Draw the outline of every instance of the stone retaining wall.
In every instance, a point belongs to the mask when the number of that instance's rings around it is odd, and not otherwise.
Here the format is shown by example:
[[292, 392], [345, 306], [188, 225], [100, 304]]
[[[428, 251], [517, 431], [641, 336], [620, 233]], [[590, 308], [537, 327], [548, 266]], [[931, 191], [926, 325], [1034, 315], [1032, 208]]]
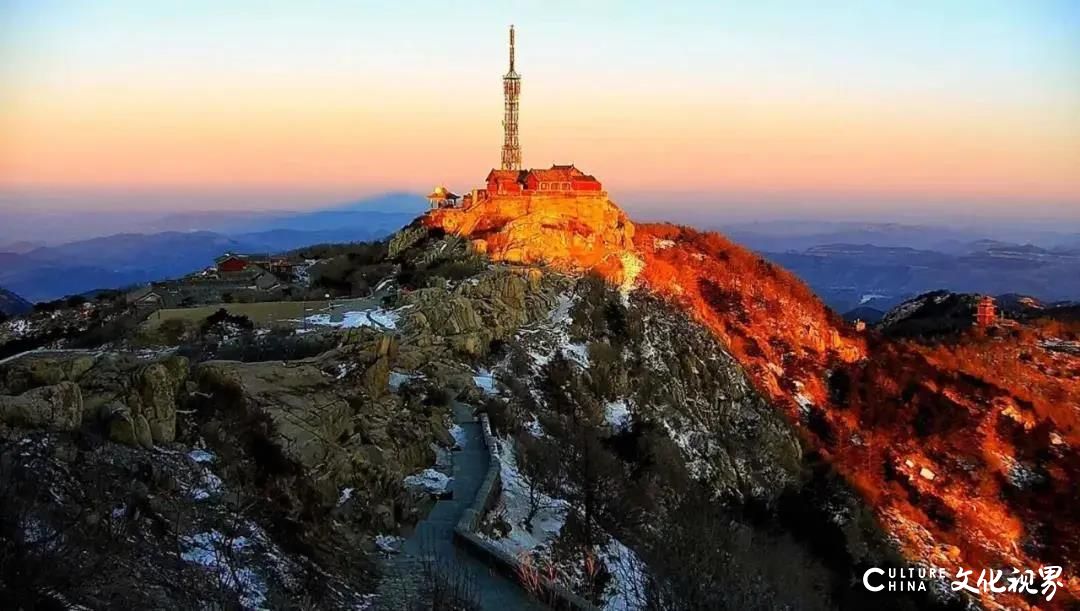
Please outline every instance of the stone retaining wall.
[[485, 513], [492, 508], [498, 498], [501, 487], [501, 474], [500, 463], [495, 439], [491, 432], [490, 422], [486, 413], [479, 416], [485, 444], [489, 454], [489, 463], [487, 473], [470, 508], [466, 510], [457, 526], [457, 530], [472, 533], [476, 531]]
[[[477, 534], [480, 523], [486, 513], [496, 504], [502, 489], [501, 474], [501, 464], [498, 453], [497, 442], [491, 431], [490, 422], [486, 414], [480, 414], [480, 419], [483, 436], [489, 455], [488, 471], [470, 508], [465, 511], [455, 528], [455, 536], [459, 543], [469, 547], [473, 553], [509, 578], [519, 582], [521, 564], [518, 558]], [[577, 611], [598, 611], [596, 607], [586, 600], [563, 587], [540, 576], [539, 581], [540, 594], [533, 594], [553, 608]]]

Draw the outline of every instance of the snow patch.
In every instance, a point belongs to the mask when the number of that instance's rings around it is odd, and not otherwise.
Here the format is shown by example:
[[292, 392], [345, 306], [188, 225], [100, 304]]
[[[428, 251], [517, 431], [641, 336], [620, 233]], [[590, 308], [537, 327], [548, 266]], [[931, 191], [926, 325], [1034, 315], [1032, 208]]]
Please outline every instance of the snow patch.
[[902, 303], [891, 310], [883, 317], [882, 323], [886, 325], [895, 324], [908, 318], [927, 303], [926, 297], [918, 297]]
[[389, 375], [389, 386], [392, 391], [398, 391], [402, 385], [416, 379], [421, 379], [424, 377], [419, 374], [406, 373], [395, 371], [391, 371]]
[[458, 424], [454, 424], [449, 431], [455, 442], [455, 447], [460, 448], [465, 448], [468, 435], [467, 434], [463, 427]]
[[192, 498], [197, 501], [207, 500], [212, 496], [218, 494], [221, 490], [223, 483], [219, 477], [208, 470], [204, 470], [200, 485], [192, 489], [190, 493]]
[[801, 393], [794, 394], [794, 399], [799, 406], [801, 412], [805, 415], [809, 415], [813, 406], [813, 403], [810, 398]]
[[405, 540], [401, 537], [393, 535], [388, 535], [380, 534], [375, 537], [375, 545], [380, 551], [386, 554], [394, 554], [399, 553], [402, 546]]
[[236, 591], [239, 595], [241, 604], [249, 608], [265, 608], [268, 589], [266, 581], [250, 568], [239, 564], [237, 560], [243, 556], [250, 546], [250, 541], [244, 536], [228, 537], [216, 530], [198, 533], [191, 537], [184, 537], [185, 550], [180, 554], [183, 560], [199, 565], [214, 573], [221, 584]]
[[686, 466], [689, 473], [696, 479], [704, 479], [713, 469], [705, 458], [709, 455], [710, 445], [709, 435], [691, 430], [687, 427], [681, 431], [671, 424], [667, 418], [660, 421], [670, 437], [681, 450], [686, 458]]
[[306, 317], [302, 320], [310, 325], [340, 328], [350, 328], [369, 327], [387, 330], [396, 330], [400, 315], [397, 310], [389, 310], [379, 307], [370, 309], [358, 311], [349, 311], [344, 313], [341, 320], [332, 320], [331, 314], [317, 314]]
[[586, 345], [581, 343], [566, 343], [561, 348], [563, 355], [568, 359], [578, 364], [584, 368], [589, 368], [588, 350]]
[[198, 449], [198, 448], [191, 451], [187, 454], [189, 458], [195, 462], [200, 464], [211, 463], [216, 460], [216, 456], [212, 453], [204, 449]]
[[618, 399], [620, 400], [609, 402], [605, 407], [605, 418], [607, 423], [616, 430], [626, 429], [630, 423], [630, 412], [625, 399]]
[[533, 415], [530, 421], [523, 423], [524, 430], [534, 437], [542, 437], [546, 435], [537, 417]]
[[338, 501], [337, 505], [341, 506], [348, 502], [351, 498], [355, 490], [354, 488], [350, 487], [346, 487], [341, 490]]
[[486, 395], [498, 395], [495, 378], [491, 371], [486, 369], [480, 369], [478, 374], [473, 376], [474, 384], [482, 390]]
[[8, 330], [16, 339], [31, 334], [32, 326], [29, 320], [25, 319], [18, 319], [10, 322], [8, 325]]
[[559, 295], [557, 303], [549, 315], [549, 322], [557, 324], [569, 324], [571, 321], [570, 312], [576, 300], [576, 296], [568, 293], [563, 293]]
[[1057, 338], [1051, 338], [1039, 342], [1039, 345], [1046, 350], [1076, 355], [1080, 355], [1080, 342], [1074, 341], [1070, 341]]
[[642, 608], [648, 580], [647, 567], [637, 554], [613, 537], [609, 544], [601, 551], [600, 556], [612, 578], [608, 586], [610, 593], [605, 601], [604, 609], [608, 611], [636, 611]]
[[417, 474], [411, 475], [404, 478], [403, 483], [407, 489], [413, 490], [435, 495], [441, 495], [446, 492], [452, 480], [449, 476], [434, 469], [429, 468]]
[[516, 454], [511, 443], [501, 443], [499, 455], [502, 486], [502, 492], [499, 503], [503, 515], [512, 528], [506, 538], [490, 539], [495, 545], [515, 556], [522, 553], [548, 549], [558, 536], [564, 524], [569, 506], [566, 501], [552, 498], [541, 492], [537, 494], [539, 508], [531, 523], [531, 528], [526, 528], [524, 523], [530, 512], [529, 484], [519, 472], [516, 463]]

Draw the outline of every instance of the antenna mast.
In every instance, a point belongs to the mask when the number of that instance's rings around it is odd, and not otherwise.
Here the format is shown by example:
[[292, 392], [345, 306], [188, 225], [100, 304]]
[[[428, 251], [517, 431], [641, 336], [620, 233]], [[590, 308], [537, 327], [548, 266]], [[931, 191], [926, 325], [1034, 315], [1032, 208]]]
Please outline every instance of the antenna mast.
[[503, 121], [504, 133], [504, 144], [502, 148], [502, 170], [520, 170], [522, 157], [518, 134], [519, 97], [521, 88], [520, 77], [515, 70], [515, 37], [514, 26], [510, 25], [509, 72], [503, 77], [504, 99], [504, 117]]

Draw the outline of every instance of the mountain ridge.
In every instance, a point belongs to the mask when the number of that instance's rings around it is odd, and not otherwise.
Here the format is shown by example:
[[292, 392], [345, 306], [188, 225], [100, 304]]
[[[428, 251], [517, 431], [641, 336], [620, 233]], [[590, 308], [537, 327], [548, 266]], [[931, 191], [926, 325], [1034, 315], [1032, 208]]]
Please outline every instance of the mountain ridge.
[[0, 317], [5, 316], [11, 316], [23, 314], [32, 308], [32, 304], [21, 297], [17, 294], [0, 286]]
[[[1041, 351], [1033, 361], [1029, 348], [1056, 331], [1039, 326], [995, 349], [976, 336], [956, 346], [918, 347], [855, 331], [793, 275], [719, 235], [667, 224], [635, 225], [609, 200], [591, 202], [599, 208], [578, 218], [581, 201], [550, 198], [525, 203], [514, 197], [494, 197], [481, 208], [433, 211], [419, 222], [466, 238], [495, 261], [552, 265], [556, 269], [594, 272], [625, 288], [629, 279], [678, 305], [715, 333], [748, 372], [758, 387], [791, 421], [811, 448], [825, 456], [875, 508], [878, 517], [913, 561], [957, 570], [965, 566], [1032, 566], [1044, 562], [1072, 566], [1080, 549], [1079, 522], [1046, 512], [1046, 505], [1063, 507], [1074, 493], [1069, 474], [1077, 472], [1080, 458], [1071, 444], [1080, 443], [1077, 416], [1059, 402], [1062, 391], [1080, 403], [1080, 390], [1036, 369], [1058, 359]], [[1019, 462], [1046, 472], [1039, 500], [1025, 501], [1006, 492], [1020, 486], [1013, 473]], [[1029, 354], [1027, 361], [1017, 358], [1004, 386], [1000, 365], [990, 364], [1004, 352]], [[1056, 548], [1025, 542], [1031, 527], [1055, 533]], [[1051, 452], [1036, 460], [1024, 448], [1034, 443]], [[986, 471], [956, 468], [961, 460], [976, 460]], [[1016, 601], [1012, 596], [983, 594], [985, 602]], [[956, 354], [966, 354], [970, 364], [953, 362]], [[1034, 430], [1044, 431], [1037, 440], [1025, 438]], [[631, 276], [622, 261], [636, 261]], [[1002, 426], [1010, 431], [1007, 436], [994, 432]], [[954, 419], [972, 423], [958, 429]], [[621, 218], [616, 225], [602, 219]]]
[[[106, 462], [154, 445], [217, 455], [216, 477], [249, 495], [264, 512], [242, 531], [268, 542], [301, 541], [312, 553], [287, 558], [333, 568], [335, 556], [317, 551], [332, 540], [376, 542], [423, 514], [416, 499], [399, 494], [403, 477], [440, 468], [430, 442], [453, 446], [444, 406], [457, 399], [485, 412], [498, 439], [500, 498], [483, 518], [483, 535], [511, 556], [543, 558], [574, 591], [613, 608], [626, 588], [613, 564], [599, 587], [581, 573], [581, 554], [613, 555], [647, 568], [654, 585], [706, 607], [863, 608], [875, 602], [858, 581], [866, 566], [934, 566], [954, 575], [960, 568], [1064, 566], [1066, 585], [1053, 600], [1055, 607], [1074, 603], [1076, 557], [1080, 554], [1073, 475], [1080, 471], [1080, 419], [1071, 407], [1080, 397], [1069, 376], [1080, 372], [1080, 321], [1018, 295], [1007, 307], [1031, 307], [1034, 316], [1016, 324], [975, 328], [969, 323], [974, 295], [924, 295], [925, 318], [935, 318], [937, 299], [965, 323], [939, 337], [899, 339], [845, 322], [792, 273], [718, 234], [664, 223], [636, 224], [605, 196], [537, 198], [495, 198], [468, 207], [433, 209], [384, 241], [312, 249], [312, 271], [294, 283], [329, 300], [311, 309], [301, 301], [242, 304], [211, 296], [201, 307], [147, 313], [116, 294], [86, 303], [66, 303], [2, 325], [15, 353], [49, 343], [56, 350], [18, 358], [0, 368], [0, 418], [16, 429], [56, 429], [48, 439], [67, 448], [88, 434], [105, 438], [98, 456]], [[154, 486], [155, 494], [196, 512], [230, 513], [195, 475], [171, 464], [183, 487]], [[160, 561], [160, 537], [124, 548], [130, 571], [170, 574], [185, 565]], [[887, 608], [946, 608], [966, 595], [935, 591], [924, 598], [889, 598]], [[64, 450], [54, 471], [72, 470], [70, 499], [82, 498], [85, 464]], [[1028, 604], [1007, 591], [983, 595], [985, 606]], [[94, 501], [107, 516], [119, 496], [112, 492]], [[141, 593], [168, 607], [177, 593]], [[334, 573], [365, 593], [362, 575]], [[116, 355], [135, 362], [96, 370]], [[318, 423], [317, 435], [294, 423]]]
[[38, 247], [24, 253], [0, 253], [0, 283], [33, 301], [45, 301], [99, 289], [118, 288], [185, 274], [210, 266], [216, 257], [227, 251], [256, 253], [285, 251], [321, 243], [378, 239], [389, 234], [413, 216], [405, 213], [356, 212], [356, 220], [365, 220], [361, 226], [347, 225], [335, 228], [303, 230], [278, 228], [254, 232], [227, 234], [210, 231], [171, 231], [149, 234], [128, 232], [67, 243], [57, 246]]

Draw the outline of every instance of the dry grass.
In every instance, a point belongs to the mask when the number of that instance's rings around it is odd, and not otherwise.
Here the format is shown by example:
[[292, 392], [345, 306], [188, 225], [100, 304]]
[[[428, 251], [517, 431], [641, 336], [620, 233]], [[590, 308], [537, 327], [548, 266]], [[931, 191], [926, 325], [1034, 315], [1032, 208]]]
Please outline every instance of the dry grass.
[[258, 327], [298, 327], [297, 321], [307, 316], [330, 313], [331, 302], [335, 313], [363, 309], [374, 306], [367, 299], [315, 301], [284, 301], [245, 303], [222, 303], [190, 308], [163, 309], [153, 313], [141, 326], [144, 331], [154, 331], [163, 321], [176, 319], [200, 321], [223, 308], [233, 315], [247, 316]]

